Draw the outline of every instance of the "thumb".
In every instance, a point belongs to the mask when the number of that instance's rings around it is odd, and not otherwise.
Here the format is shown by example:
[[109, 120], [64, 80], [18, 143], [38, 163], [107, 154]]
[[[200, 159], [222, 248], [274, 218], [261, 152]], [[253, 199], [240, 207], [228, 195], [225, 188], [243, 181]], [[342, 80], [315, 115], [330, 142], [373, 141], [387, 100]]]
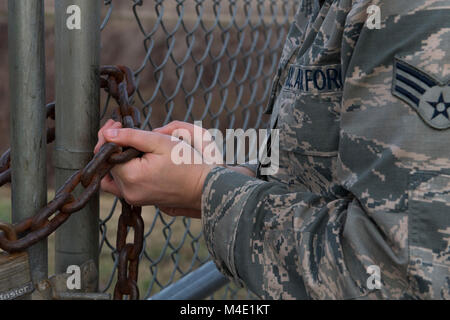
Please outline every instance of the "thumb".
[[167, 136], [161, 134], [148, 131], [127, 128], [123, 129], [116, 129], [114, 128], [112, 129], [105, 130], [104, 135], [105, 139], [109, 142], [112, 142], [124, 147], [132, 147], [142, 152], [147, 153], [158, 153], [158, 151], [169, 147]]

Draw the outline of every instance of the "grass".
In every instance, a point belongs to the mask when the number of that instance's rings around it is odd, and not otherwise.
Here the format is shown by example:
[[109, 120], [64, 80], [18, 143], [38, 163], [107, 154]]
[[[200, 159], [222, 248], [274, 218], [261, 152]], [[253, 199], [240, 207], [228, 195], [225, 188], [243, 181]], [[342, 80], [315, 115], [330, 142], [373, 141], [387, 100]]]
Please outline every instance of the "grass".
[[3, 188], [0, 188], [0, 221], [10, 222], [11, 220], [10, 212], [11, 212], [10, 191], [10, 189], [5, 187], [1, 187]]

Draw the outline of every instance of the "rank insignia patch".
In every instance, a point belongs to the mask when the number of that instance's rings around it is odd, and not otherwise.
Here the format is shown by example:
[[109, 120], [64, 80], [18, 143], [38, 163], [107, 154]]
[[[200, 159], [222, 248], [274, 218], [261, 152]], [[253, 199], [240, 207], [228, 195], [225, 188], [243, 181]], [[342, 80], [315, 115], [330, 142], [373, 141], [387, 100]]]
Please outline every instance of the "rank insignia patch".
[[440, 129], [446, 129], [450, 128], [450, 83], [443, 83], [424, 72], [409, 64], [399, 59], [395, 59], [392, 91], [393, 95], [401, 99], [414, 108], [424, 121], [433, 128]]

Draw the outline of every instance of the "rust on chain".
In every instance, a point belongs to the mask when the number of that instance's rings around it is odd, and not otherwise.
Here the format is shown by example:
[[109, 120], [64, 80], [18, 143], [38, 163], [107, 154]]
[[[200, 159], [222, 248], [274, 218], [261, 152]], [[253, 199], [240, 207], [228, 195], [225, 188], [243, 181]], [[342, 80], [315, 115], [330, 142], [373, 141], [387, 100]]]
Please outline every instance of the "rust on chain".
[[5, 222], [1, 222], [0, 220], [0, 230], [4, 232], [6, 237], [10, 240], [13, 241], [17, 240], [17, 234], [15, 229], [13, 225]]
[[[121, 198], [122, 209], [122, 213], [119, 219], [118, 225], [117, 240], [116, 246], [118, 253], [118, 279], [114, 291], [114, 299], [118, 300], [123, 299], [124, 295], [128, 295], [132, 299], [139, 299], [139, 291], [137, 285], [139, 261], [139, 256], [142, 251], [144, 238], [144, 223], [141, 214], [142, 207], [132, 206], [122, 199]], [[134, 236], [133, 243], [127, 243], [126, 240], [129, 228], [134, 230]]]
[[107, 143], [102, 146], [97, 154], [87, 165], [82, 172], [82, 185], [86, 188], [91, 182], [94, 176], [99, 170], [101, 166], [107, 164], [107, 160], [111, 157], [112, 154], [120, 152], [120, 147], [113, 143]]
[[[11, 170], [10, 166], [11, 162], [11, 151], [9, 148], [0, 158], [0, 186], [11, 182]], [[54, 120], [55, 118], [55, 102], [46, 105], [46, 118]], [[55, 129], [56, 128], [52, 127], [47, 129], [47, 143], [52, 143], [55, 139]]]
[[[34, 216], [13, 225], [0, 221], [0, 248], [10, 253], [24, 250], [47, 237], [69, 218], [71, 214], [82, 209], [93, 196], [99, 191], [102, 178], [111, 171], [114, 165], [124, 163], [142, 155], [141, 151], [131, 148], [121, 148], [113, 143], [107, 143], [101, 147], [99, 151], [87, 165], [73, 174], [56, 192], [54, 199], [41, 209]], [[143, 249], [144, 233], [144, 225], [141, 215], [141, 207], [131, 206], [121, 199], [122, 207], [122, 213], [119, 219], [117, 242], [118, 258], [118, 279], [114, 293], [115, 299], [122, 299], [125, 295], [132, 299], [139, 299], [139, 293], [137, 284], [139, 257]], [[114, 98], [118, 104], [118, 108], [113, 112], [113, 117], [122, 123], [123, 128], [140, 128], [140, 111], [129, 103], [129, 97], [133, 95], [136, 89], [136, 85], [133, 73], [127, 66], [105, 66], [100, 68], [100, 86]], [[0, 186], [11, 182], [11, 153], [9, 149], [0, 157]], [[47, 119], [55, 120], [55, 103], [49, 103], [46, 108]], [[47, 130], [47, 143], [53, 142], [55, 138], [55, 128], [50, 126]], [[126, 243], [128, 228], [134, 228], [134, 242], [130, 244]], [[84, 188], [80, 196], [76, 199], [72, 193], [79, 185]]]

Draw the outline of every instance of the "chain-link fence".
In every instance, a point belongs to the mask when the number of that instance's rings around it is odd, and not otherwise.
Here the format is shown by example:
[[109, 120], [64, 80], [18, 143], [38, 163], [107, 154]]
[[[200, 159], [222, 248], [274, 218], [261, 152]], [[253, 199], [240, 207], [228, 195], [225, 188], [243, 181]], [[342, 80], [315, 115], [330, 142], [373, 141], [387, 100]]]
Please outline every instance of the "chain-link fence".
[[[193, 121], [202, 120], [203, 127], [220, 129], [237, 128], [241, 129], [264, 127], [266, 119], [263, 113], [270, 91], [273, 74], [276, 69], [285, 37], [298, 5], [296, 0], [150, 0], [117, 1], [105, 0], [102, 28], [102, 50], [127, 50], [139, 41], [140, 51], [134, 50], [125, 61], [110, 61], [132, 67], [137, 80], [138, 88], [132, 99], [134, 105], [143, 111], [145, 120], [142, 128], [150, 129], [161, 126], [173, 120]], [[165, 288], [207, 261], [209, 257], [201, 232], [200, 222], [186, 218], [170, 218], [154, 208], [145, 208], [143, 214], [146, 227], [144, 249], [141, 255], [139, 282], [141, 297], [147, 298]], [[117, 253], [115, 247], [115, 237], [120, 204], [114, 198], [102, 198], [101, 207], [102, 214], [100, 226], [101, 237], [100, 282], [103, 291], [111, 292], [116, 278], [117, 266]], [[215, 294], [214, 298], [248, 298], [248, 293], [230, 285]], [[107, 118], [108, 107], [113, 101], [104, 95], [103, 119]]]

